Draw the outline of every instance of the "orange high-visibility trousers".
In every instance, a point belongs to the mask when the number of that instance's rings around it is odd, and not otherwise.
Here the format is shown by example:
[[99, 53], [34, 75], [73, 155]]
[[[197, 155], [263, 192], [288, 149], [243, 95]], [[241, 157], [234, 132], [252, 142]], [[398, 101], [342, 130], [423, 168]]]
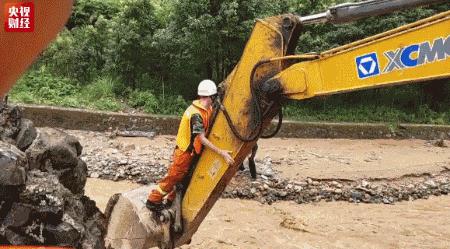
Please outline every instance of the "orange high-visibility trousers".
[[166, 195], [169, 194], [168, 199], [172, 201], [175, 197], [175, 193], [171, 191], [173, 191], [174, 186], [182, 180], [186, 175], [188, 171], [194, 157], [194, 154], [187, 151], [186, 152], [176, 148], [173, 154], [173, 163], [169, 166], [167, 175], [163, 179], [159, 181], [157, 188], [151, 191], [148, 197], [148, 200], [153, 203], [159, 204]]

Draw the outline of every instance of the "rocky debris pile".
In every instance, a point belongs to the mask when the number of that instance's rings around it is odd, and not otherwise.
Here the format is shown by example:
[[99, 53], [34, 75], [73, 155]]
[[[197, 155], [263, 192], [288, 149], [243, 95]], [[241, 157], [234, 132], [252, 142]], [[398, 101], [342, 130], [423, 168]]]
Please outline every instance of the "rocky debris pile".
[[[88, 165], [88, 176], [92, 178], [98, 178], [117, 181], [120, 180], [128, 180], [143, 184], [148, 184], [156, 182], [166, 174], [168, 165], [173, 151], [173, 144], [169, 144], [163, 145], [153, 141], [149, 144], [130, 144], [124, 143], [117, 139], [111, 139], [97, 132], [87, 132], [89, 137], [95, 137], [96, 143], [85, 144], [85, 150], [81, 157]], [[81, 133], [76, 131], [71, 131], [82, 140], [86, 139], [86, 132]]]
[[[167, 173], [167, 167], [170, 164], [175, 142], [171, 141], [168, 143], [161, 143], [153, 140], [148, 144], [129, 144], [122, 142], [115, 136], [111, 137], [98, 132], [87, 131], [69, 131], [81, 140], [95, 140], [95, 143], [86, 143], [83, 153], [81, 157], [88, 165], [88, 176], [92, 178], [97, 178], [116, 181], [123, 180], [127, 180], [143, 184], [151, 184], [155, 183]], [[275, 173], [272, 167], [272, 159], [267, 156], [261, 160], [256, 159], [259, 173], [270, 177], [274, 175]]]
[[431, 196], [446, 195], [450, 193], [450, 169], [446, 169], [437, 174], [431, 175], [427, 174], [423, 175], [403, 177], [397, 179], [381, 180], [369, 180], [371, 179], [357, 181], [343, 180], [323, 180], [307, 178], [305, 181], [293, 181], [285, 179], [280, 179], [276, 175], [272, 177], [263, 175], [254, 181], [250, 181], [247, 172], [239, 172], [232, 182], [223, 193], [223, 197], [229, 198], [253, 199], [262, 203], [266, 203], [270, 204], [277, 201], [284, 200], [294, 201], [300, 204], [322, 201], [346, 201], [358, 203], [378, 203], [391, 204], [400, 201], [408, 201], [418, 199], [426, 199]]
[[439, 139], [431, 141], [431, 145], [432, 143], [433, 145], [438, 147], [447, 148], [448, 146], [445, 141], [444, 139]]
[[20, 110], [14, 107], [3, 106], [0, 116], [0, 244], [23, 245], [47, 245], [68, 246], [86, 249], [99, 249], [104, 248], [105, 219], [103, 215], [96, 207], [95, 202], [84, 196], [84, 190], [87, 174], [87, 166], [79, 157], [82, 151], [82, 147], [76, 138], [61, 131], [50, 129], [37, 132], [31, 121], [22, 118]]
[[36, 129], [31, 121], [27, 119], [22, 118], [20, 109], [17, 107], [10, 107], [2, 105], [0, 109], [0, 140], [10, 144], [14, 145], [21, 150], [24, 151], [28, 148], [36, 137], [37, 133]]
[[[163, 177], [166, 172], [166, 165], [151, 162], [143, 163], [139, 160], [131, 159], [119, 159], [113, 156], [114, 157], [100, 157], [99, 159], [100, 161], [89, 168], [89, 176], [92, 178], [99, 178], [117, 181], [120, 180], [129, 180], [134, 181], [141, 184], [147, 184], [156, 182], [159, 179]], [[93, 158], [89, 158], [86, 162], [90, 162]]]
[[[426, 198], [433, 195], [449, 194], [450, 190], [450, 175], [449, 170], [444, 170], [438, 174], [413, 176], [395, 179], [375, 180], [368, 179], [359, 181], [306, 179], [302, 181], [295, 181], [281, 178], [276, 166], [282, 164], [294, 166], [301, 164], [305, 158], [288, 158], [274, 159], [267, 155], [262, 158], [255, 158], [258, 176], [256, 180], [252, 181], [247, 165], [244, 171], [239, 171], [222, 195], [227, 198], [233, 198], [254, 199], [266, 204], [281, 200], [289, 200], [301, 203], [315, 202], [323, 200], [328, 201], [344, 201], [370, 203], [393, 203], [399, 201]], [[86, 143], [82, 158], [88, 162], [88, 171], [90, 177], [114, 180], [128, 180], [144, 184], [154, 183], [166, 174], [173, 148], [174, 141], [165, 141], [160, 137], [156, 137], [137, 144], [116, 138], [112, 139], [100, 132], [91, 132], [69, 131], [84, 141], [95, 141], [95, 143]], [[332, 155], [326, 155], [329, 160], [337, 161], [343, 164], [349, 164], [348, 159]], [[371, 153], [367, 161], [375, 161], [379, 160], [378, 156]], [[311, 153], [313, 157], [321, 158], [326, 157], [318, 154]]]

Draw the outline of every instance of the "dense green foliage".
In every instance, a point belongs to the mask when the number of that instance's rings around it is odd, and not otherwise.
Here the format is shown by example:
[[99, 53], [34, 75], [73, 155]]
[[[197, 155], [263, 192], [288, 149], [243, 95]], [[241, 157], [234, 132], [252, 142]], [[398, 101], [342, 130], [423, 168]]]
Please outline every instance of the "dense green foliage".
[[[333, 121], [356, 122], [387, 122], [396, 123], [400, 122], [411, 123], [450, 124], [450, 112], [448, 99], [438, 103], [434, 109], [430, 107], [420, 90], [418, 86], [399, 86], [395, 87], [375, 90], [368, 90], [363, 92], [351, 93], [319, 99], [309, 100], [302, 102], [290, 102], [284, 109], [284, 114], [289, 117], [306, 121]], [[449, 93], [450, 89], [447, 88], [445, 92]]]
[[[65, 29], [40, 57], [11, 93], [13, 100], [28, 103], [38, 103], [116, 111], [132, 107], [151, 113], [170, 114], [179, 114], [195, 96], [196, 86], [201, 79], [210, 78], [219, 82], [227, 76], [238, 61], [256, 19], [291, 12], [303, 15], [323, 11], [328, 6], [344, 2], [340, 0], [283, 0], [279, 1], [259, 0], [198, 0], [194, 1], [170, 0], [78, 0], [74, 6], [73, 13]], [[411, 122], [450, 124], [450, 91], [448, 82], [441, 82], [366, 91], [289, 104], [285, 109], [288, 117], [304, 120]], [[299, 40], [297, 53], [319, 52], [402, 25], [450, 8], [450, 4], [442, 4], [379, 17], [374, 17], [354, 23], [339, 25], [324, 24], [306, 27]]]

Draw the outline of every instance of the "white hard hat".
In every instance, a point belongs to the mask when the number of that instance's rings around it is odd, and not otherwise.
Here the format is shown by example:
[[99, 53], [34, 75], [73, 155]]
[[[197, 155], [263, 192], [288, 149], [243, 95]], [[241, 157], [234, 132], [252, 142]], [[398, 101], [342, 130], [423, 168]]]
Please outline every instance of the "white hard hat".
[[198, 96], [211, 96], [217, 94], [217, 88], [215, 83], [211, 80], [206, 79], [201, 81], [198, 86]]

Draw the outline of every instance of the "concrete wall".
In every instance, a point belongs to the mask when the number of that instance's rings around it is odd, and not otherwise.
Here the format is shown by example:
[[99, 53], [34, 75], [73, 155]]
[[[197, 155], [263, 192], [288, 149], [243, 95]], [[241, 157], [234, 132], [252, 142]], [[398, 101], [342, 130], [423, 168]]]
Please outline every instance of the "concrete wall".
[[[175, 116], [157, 115], [131, 114], [95, 111], [79, 109], [29, 105], [20, 105], [26, 118], [30, 119], [39, 127], [56, 127], [68, 129], [89, 130], [95, 131], [122, 130], [130, 130], [153, 131], [158, 134], [173, 135], [177, 133], [180, 118]], [[402, 124], [395, 126], [387, 124], [355, 123], [335, 123], [284, 121], [281, 129], [277, 136], [282, 137], [309, 138], [403, 138], [434, 139], [439, 138], [450, 139], [450, 125], [428, 125]]]

